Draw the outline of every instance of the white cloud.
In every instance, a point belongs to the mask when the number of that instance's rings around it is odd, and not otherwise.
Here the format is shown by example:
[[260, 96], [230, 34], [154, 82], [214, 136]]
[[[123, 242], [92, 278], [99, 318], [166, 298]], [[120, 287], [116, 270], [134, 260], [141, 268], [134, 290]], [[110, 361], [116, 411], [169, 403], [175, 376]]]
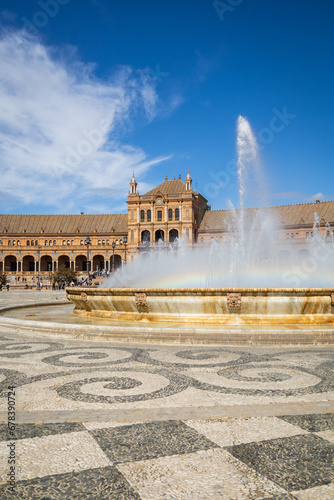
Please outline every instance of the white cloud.
[[101, 205], [105, 204], [108, 196], [110, 201], [124, 199], [133, 169], [138, 177], [154, 165], [168, 158], [157, 158], [148, 160], [144, 151], [137, 147], [121, 143], [118, 130], [124, 131], [131, 122], [135, 113], [144, 115], [149, 122], [154, 118], [158, 104], [158, 96], [146, 71], [136, 71], [128, 67], [121, 67], [110, 81], [99, 81], [94, 74], [92, 65], [85, 65], [76, 59], [75, 51], [68, 49], [67, 57], [59, 56], [54, 48], [47, 48], [39, 41], [22, 32], [2, 34], [0, 38], [0, 199], [16, 198], [16, 206], [47, 206], [63, 212], [92, 205], [92, 198], [97, 195], [102, 196]]

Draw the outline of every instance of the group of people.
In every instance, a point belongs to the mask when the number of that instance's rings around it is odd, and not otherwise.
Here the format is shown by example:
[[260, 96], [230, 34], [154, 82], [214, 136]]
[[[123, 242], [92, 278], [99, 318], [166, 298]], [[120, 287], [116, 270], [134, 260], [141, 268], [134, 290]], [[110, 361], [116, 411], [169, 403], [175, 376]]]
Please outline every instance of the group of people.
[[[10, 286], [8, 282], [6, 285], [7, 292], [8, 291], [9, 291]], [[1, 281], [0, 282], [0, 291], [2, 291], [3, 285]]]
[[52, 290], [64, 290], [65, 288], [65, 283], [60, 283], [57, 281], [56, 281], [52, 283]]

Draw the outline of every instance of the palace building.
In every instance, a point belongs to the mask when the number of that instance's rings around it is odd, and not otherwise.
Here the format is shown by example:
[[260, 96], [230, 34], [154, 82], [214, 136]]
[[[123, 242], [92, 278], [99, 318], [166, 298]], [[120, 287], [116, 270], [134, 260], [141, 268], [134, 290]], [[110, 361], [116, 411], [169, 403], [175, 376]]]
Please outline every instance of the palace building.
[[[87, 255], [90, 272], [105, 270], [111, 271], [118, 268], [128, 261], [146, 256], [150, 252], [174, 242], [178, 238], [185, 237], [190, 245], [201, 245], [216, 239], [231, 237], [230, 224], [232, 214], [230, 210], [211, 210], [206, 199], [198, 192], [193, 190], [191, 177], [188, 170], [184, 183], [181, 178], [170, 180], [166, 177], [165, 181], [145, 194], [140, 195], [137, 190], [137, 183], [133, 174], [127, 201], [128, 207], [128, 214], [30, 215], [0, 215], [0, 269], [17, 281], [24, 279], [28, 282], [39, 277], [43, 280], [50, 280], [52, 272], [61, 266], [71, 267], [83, 275], [87, 273]], [[330, 226], [334, 227], [334, 201], [321, 202], [317, 201], [313, 203], [268, 207], [260, 210], [273, 215], [277, 222], [276, 231], [278, 257], [285, 259], [299, 257], [307, 252], [306, 239], [312, 236], [315, 212], [319, 217], [320, 226], [325, 237], [330, 237]], [[245, 217], [252, 220], [259, 212], [259, 208], [245, 209]], [[294, 251], [296, 255], [290, 256], [286, 244], [295, 239]]]

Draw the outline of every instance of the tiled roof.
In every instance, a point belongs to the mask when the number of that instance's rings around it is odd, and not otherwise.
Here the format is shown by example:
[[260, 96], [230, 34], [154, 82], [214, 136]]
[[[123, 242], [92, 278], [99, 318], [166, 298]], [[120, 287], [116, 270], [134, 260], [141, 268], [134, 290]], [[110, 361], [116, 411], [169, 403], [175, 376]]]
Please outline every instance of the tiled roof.
[[162, 194], [173, 195], [177, 195], [185, 191], [186, 189], [186, 185], [182, 182], [183, 181], [179, 179], [177, 180], [166, 180], [161, 184], [155, 188], [144, 194], [146, 195], [143, 196], [149, 196], [157, 194], [159, 192]]
[[113, 228], [115, 233], [127, 233], [127, 214], [94, 214], [90, 215], [86, 214], [76, 215], [12, 215], [0, 214], [0, 233], [3, 233], [6, 229], [8, 234], [26, 233], [29, 234], [40, 234], [43, 232], [47, 234], [63, 233], [68, 234], [81, 233], [85, 235], [90, 235], [95, 232], [100, 233], [111, 233]]
[[[322, 222], [329, 222], [333, 228], [334, 218], [334, 201], [328, 201], [326, 202], [319, 202], [291, 205], [267, 207], [261, 209], [257, 208], [253, 208], [245, 209], [245, 219], [254, 217], [260, 210], [266, 213], [271, 214], [275, 217], [277, 222], [283, 226], [307, 224], [314, 224], [314, 214], [317, 213]], [[228, 230], [228, 226], [231, 222], [231, 210], [218, 210], [216, 211], [207, 211], [204, 216], [200, 226], [200, 231], [211, 230]]]

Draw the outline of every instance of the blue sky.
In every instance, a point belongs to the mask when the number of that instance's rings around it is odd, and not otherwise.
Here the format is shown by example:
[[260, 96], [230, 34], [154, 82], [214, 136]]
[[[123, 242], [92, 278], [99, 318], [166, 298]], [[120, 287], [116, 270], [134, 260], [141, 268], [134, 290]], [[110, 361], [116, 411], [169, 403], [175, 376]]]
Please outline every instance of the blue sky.
[[[334, 199], [332, 164], [333, 154], [333, 90], [334, 4], [329, 0], [247, 0], [195, 1], [75, 0], [13, 0], [0, 3], [0, 170], [0, 212], [5, 213], [101, 213], [126, 211], [128, 185], [133, 168], [142, 194], [168, 177], [185, 177], [188, 167], [194, 180], [193, 186], [206, 196], [214, 209], [228, 208], [228, 199], [238, 205], [238, 189], [234, 166], [236, 158], [236, 123], [239, 115], [247, 117], [259, 142], [270, 203], [274, 205]], [[256, 190], [251, 203], [257, 205]]]

